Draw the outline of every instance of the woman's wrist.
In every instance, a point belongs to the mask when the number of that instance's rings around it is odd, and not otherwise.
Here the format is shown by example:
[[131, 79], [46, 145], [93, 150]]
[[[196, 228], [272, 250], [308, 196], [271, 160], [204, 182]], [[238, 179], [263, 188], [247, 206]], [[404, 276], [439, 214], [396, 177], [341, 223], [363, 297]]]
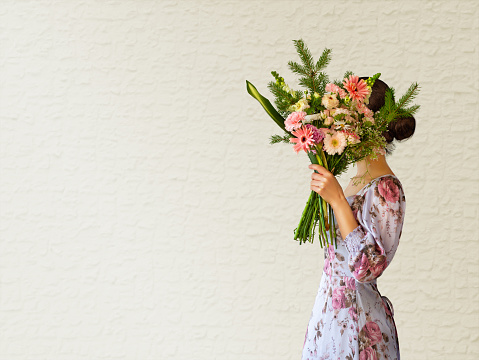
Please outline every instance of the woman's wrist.
[[349, 202], [348, 204], [346, 197], [343, 195], [345, 194], [341, 194], [337, 200], [335, 202], [331, 203], [330, 204], [334, 211], [335, 208], [344, 208], [345, 206], [349, 207]]

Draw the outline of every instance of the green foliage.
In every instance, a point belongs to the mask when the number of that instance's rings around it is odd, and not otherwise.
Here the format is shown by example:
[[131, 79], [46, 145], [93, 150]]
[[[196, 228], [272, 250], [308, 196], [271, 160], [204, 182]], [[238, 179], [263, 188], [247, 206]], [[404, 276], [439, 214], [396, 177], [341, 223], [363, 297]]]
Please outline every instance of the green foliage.
[[340, 80], [335, 80], [333, 83], [338, 86], [344, 89], [343, 83], [343, 79], [347, 78], [351, 75], [353, 75], [353, 72], [349, 70], [347, 71], [346, 71], [342, 79]]
[[400, 118], [405, 118], [413, 115], [419, 110], [420, 106], [416, 105], [409, 106], [414, 98], [416, 97], [419, 91], [419, 87], [417, 83], [412, 83], [403, 96], [396, 102], [395, 99], [395, 92], [394, 88], [390, 88], [385, 95], [385, 104], [380, 110], [377, 118], [381, 120], [381, 126], [386, 130], [389, 123], [394, 120]]
[[282, 136], [278, 135], [272, 135], [270, 139], [270, 144], [274, 144], [282, 142], [286, 143], [290, 143], [289, 139], [293, 137], [291, 134], [287, 133], [284, 133], [286, 134]]
[[381, 73], [378, 73], [374, 75], [375, 76], [370, 77], [366, 80], [366, 84], [371, 87], [373, 86], [376, 80], [380, 77]]
[[324, 89], [329, 80], [327, 74], [322, 71], [331, 61], [331, 49], [325, 49], [318, 60], [315, 62], [310, 51], [304, 43], [302, 39], [293, 41], [301, 63], [294, 62], [292, 61], [288, 62], [289, 67], [292, 72], [300, 75], [299, 84], [307, 89], [303, 92], [290, 89], [281, 76], [275, 71], [270, 72], [276, 80], [268, 83], [268, 87], [275, 98], [274, 102], [279, 113], [285, 117], [291, 112], [291, 106], [295, 104], [302, 98], [307, 96], [310, 103], [310, 108], [304, 110], [309, 114], [321, 111], [321, 98], [324, 93]]
[[306, 87], [312, 95], [315, 91], [320, 94], [324, 93], [324, 86], [329, 82], [327, 74], [321, 71], [329, 64], [331, 57], [331, 49], [325, 49], [316, 63], [315, 64], [310, 51], [304, 43], [302, 39], [298, 40], [293, 40], [297, 52], [302, 64], [296, 62], [290, 61], [288, 63], [290, 70], [300, 75], [299, 84]]
[[343, 79], [345, 78], [349, 78], [350, 75], [354, 75], [352, 71], [348, 70], [347, 70], [344, 75], [343, 78]]
[[277, 72], [273, 71], [270, 73], [274, 76], [276, 81], [272, 81], [268, 83], [268, 87], [275, 97], [275, 104], [279, 112], [284, 116], [288, 113], [288, 108], [296, 103], [302, 96], [301, 91], [288, 91], [288, 88], [283, 79]]

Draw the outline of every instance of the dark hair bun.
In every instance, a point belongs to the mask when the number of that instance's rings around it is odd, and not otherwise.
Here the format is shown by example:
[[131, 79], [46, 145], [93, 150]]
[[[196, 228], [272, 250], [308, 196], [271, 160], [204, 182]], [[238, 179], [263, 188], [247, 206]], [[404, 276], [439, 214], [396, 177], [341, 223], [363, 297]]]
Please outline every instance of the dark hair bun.
[[400, 118], [389, 123], [388, 127], [388, 131], [383, 133], [383, 135], [388, 143], [392, 142], [394, 139], [399, 140], [404, 140], [410, 137], [414, 134], [415, 130], [416, 122], [414, 117], [410, 116], [405, 118]]
[[[410, 137], [414, 134], [416, 122], [414, 117], [401, 118], [391, 121], [388, 126], [388, 131], [384, 132], [383, 135], [388, 143], [391, 143], [394, 139], [399, 140], [404, 140]], [[389, 87], [386, 83], [379, 79], [377, 79], [374, 83], [367, 107], [374, 112], [379, 111], [381, 107], [385, 105], [385, 95]], [[359, 77], [365, 81], [369, 78], [367, 77]]]

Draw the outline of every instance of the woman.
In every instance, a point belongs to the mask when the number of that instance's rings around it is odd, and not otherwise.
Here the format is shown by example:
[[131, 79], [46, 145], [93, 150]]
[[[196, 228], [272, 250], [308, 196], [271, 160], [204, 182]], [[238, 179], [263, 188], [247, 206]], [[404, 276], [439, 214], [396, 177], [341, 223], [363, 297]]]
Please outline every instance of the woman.
[[[387, 163], [385, 155], [390, 154], [394, 148], [393, 139], [401, 140], [409, 138], [414, 133], [415, 119], [411, 117], [406, 119], [397, 119], [389, 124], [388, 131], [383, 134], [388, 144], [375, 161], [369, 157], [357, 163], [357, 173], [344, 191], [334, 176], [322, 166], [310, 164], [309, 168], [317, 171], [312, 174], [311, 189], [316, 192], [332, 206], [338, 228], [337, 250], [331, 245], [325, 248], [325, 259], [322, 277], [307, 329], [303, 346], [302, 360], [328, 359], [367, 360], [385, 359], [394, 360], [400, 358], [399, 346], [392, 304], [385, 296], [381, 296], [377, 288], [376, 281], [393, 259], [401, 236], [405, 212], [405, 197], [402, 185]], [[377, 79], [373, 87], [368, 106], [372, 111], [376, 111], [384, 105], [385, 93], [389, 86]]]

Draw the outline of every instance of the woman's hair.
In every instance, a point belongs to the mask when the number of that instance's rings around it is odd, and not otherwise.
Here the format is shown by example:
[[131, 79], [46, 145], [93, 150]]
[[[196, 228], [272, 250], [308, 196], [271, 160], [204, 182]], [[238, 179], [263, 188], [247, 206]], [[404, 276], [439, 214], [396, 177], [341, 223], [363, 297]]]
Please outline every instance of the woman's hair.
[[[386, 148], [386, 153], [391, 154], [395, 147], [392, 143], [394, 139], [401, 141], [409, 138], [414, 134], [416, 122], [414, 116], [409, 116], [411, 117], [399, 118], [392, 121], [388, 124], [388, 130], [382, 133], [388, 145]], [[367, 107], [374, 112], [378, 111], [385, 103], [385, 96], [386, 92], [389, 88], [387, 84], [378, 78], [374, 83]], [[367, 77], [362, 77], [359, 79], [367, 80]]]

